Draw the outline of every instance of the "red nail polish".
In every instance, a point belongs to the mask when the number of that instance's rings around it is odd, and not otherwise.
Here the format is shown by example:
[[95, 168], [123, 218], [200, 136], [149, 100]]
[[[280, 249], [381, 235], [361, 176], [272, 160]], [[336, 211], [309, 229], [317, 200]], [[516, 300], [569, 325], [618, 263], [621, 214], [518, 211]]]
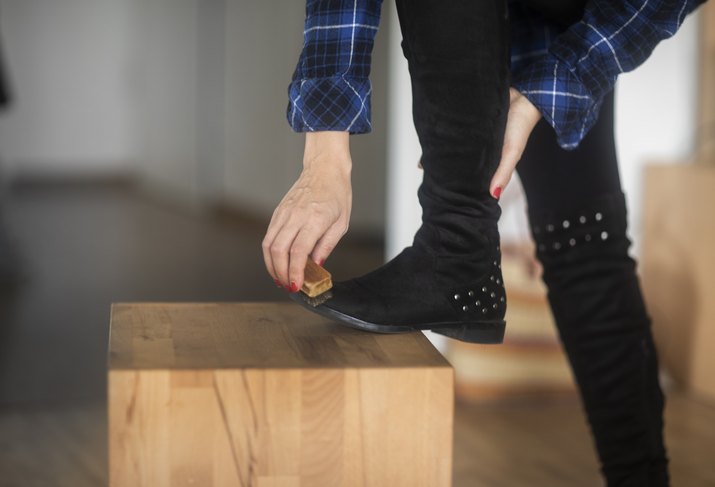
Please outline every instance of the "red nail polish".
[[274, 282], [278, 288], [283, 287], [281, 283], [276, 279], [274, 279]]
[[319, 263], [319, 264], [322, 268], [325, 261], [325, 259], [322, 259]]
[[502, 190], [501, 186], [498, 186], [494, 189], [493, 194], [494, 198], [499, 199], [501, 194]]
[[294, 293], [298, 291], [298, 287], [297, 287], [296, 283], [291, 281], [291, 286], [290, 284], [289, 292]]

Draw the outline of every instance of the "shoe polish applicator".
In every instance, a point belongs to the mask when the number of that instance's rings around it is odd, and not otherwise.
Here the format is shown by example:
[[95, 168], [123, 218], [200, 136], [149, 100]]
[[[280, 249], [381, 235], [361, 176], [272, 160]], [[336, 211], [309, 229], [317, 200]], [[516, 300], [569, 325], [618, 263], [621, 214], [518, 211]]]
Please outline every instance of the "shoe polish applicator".
[[319, 306], [332, 297], [332, 281], [331, 274], [326, 270], [314, 262], [309, 257], [304, 270], [304, 282], [300, 291], [308, 297], [304, 300], [313, 307]]

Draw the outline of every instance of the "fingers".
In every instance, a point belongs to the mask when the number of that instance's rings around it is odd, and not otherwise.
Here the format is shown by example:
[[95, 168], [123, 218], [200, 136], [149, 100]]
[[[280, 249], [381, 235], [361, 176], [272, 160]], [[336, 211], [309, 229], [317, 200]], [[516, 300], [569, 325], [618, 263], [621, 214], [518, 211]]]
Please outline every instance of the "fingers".
[[289, 259], [288, 266], [288, 272], [290, 283], [290, 292], [296, 292], [302, 288], [304, 279], [304, 271], [309, 254], [312, 252], [317, 242], [323, 233], [322, 229], [314, 226], [304, 226], [298, 233], [293, 241], [288, 254]]
[[511, 179], [513, 173], [525, 147], [525, 140], [523, 145], [516, 146], [510, 143], [505, 140], [499, 165], [491, 181], [489, 188], [490, 193], [494, 198], [499, 199], [503, 190], [505, 189]]
[[265, 236], [262, 242], [262, 251], [265, 265], [268, 272], [270, 274], [277, 286], [284, 286], [284, 284], [279, 280], [273, 264], [272, 253], [273, 243], [276, 236], [282, 227], [285, 218], [279, 207], [274, 212]]
[[317, 246], [318, 241], [329, 242], [320, 248], [327, 249], [320, 252], [323, 260], [327, 257], [341, 235], [335, 238], [331, 235], [336, 233], [332, 228], [324, 229], [327, 225], [319, 217], [315, 216], [306, 221], [304, 217], [294, 215], [290, 219], [282, 216], [281, 211], [277, 209], [277, 212], [272, 220], [262, 244], [264, 262], [269, 273], [277, 284], [292, 292], [296, 292], [301, 289], [304, 279], [304, 271], [307, 259]]

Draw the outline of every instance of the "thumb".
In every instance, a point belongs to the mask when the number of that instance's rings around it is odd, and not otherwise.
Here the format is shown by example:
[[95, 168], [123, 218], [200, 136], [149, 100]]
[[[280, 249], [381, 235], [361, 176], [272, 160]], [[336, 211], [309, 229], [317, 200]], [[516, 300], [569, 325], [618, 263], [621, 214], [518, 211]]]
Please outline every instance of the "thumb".
[[516, 167], [525, 149], [530, 135], [541, 116], [537, 108], [525, 97], [515, 90], [511, 89], [511, 100], [504, 137], [501, 160], [489, 186], [491, 195], [498, 199], [511, 178]]

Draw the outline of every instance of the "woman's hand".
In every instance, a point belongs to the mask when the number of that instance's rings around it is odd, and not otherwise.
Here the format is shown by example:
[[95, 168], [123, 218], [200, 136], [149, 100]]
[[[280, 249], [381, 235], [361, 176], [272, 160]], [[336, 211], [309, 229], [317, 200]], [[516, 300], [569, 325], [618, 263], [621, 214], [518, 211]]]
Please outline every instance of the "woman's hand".
[[510, 103], [500, 164], [490, 184], [490, 193], [497, 199], [512, 177], [513, 172], [523, 153], [530, 135], [541, 116], [539, 110], [524, 96], [514, 88], [510, 88]]
[[291, 292], [297, 292], [303, 285], [305, 263], [309, 257], [321, 266], [348, 229], [352, 201], [351, 174], [352, 164], [349, 149], [349, 132], [311, 132], [306, 134], [306, 140], [303, 170], [299, 178], [284, 197], [275, 210], [262, 244], [265, 265], [275, 282]]

